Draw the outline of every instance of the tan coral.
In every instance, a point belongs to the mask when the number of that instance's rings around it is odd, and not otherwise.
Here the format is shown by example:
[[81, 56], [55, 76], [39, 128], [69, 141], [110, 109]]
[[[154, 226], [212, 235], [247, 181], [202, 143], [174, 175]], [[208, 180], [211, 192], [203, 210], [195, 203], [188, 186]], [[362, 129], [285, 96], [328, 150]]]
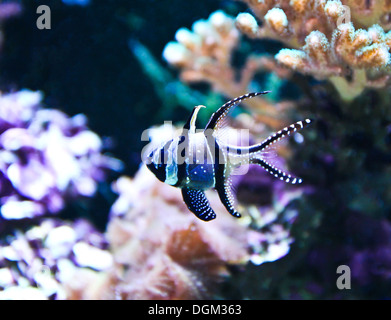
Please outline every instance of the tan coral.
[[[255, 15], [260, 21], [264, 22], [257, 32], [257, 38], [269, 38], [281, 41], [291, 47], [298, 47], [304, 44], [305, 37], [312, 31], [317, 30], [326, 34], [330, 34], [338, 19], [343, 15], [344, 11], [342, 4], [338, 1], [307, 0], [275, 1], [243, 1], [249, 4]], [[243, 29], [239, 29], [245, 34], [252, 36]]]
[[[276, 56], [277, 61], [290, 68], [304, 73], [311, 74], [319, 79], [323, 79], [327, 78], [334, 83], [341, 96], [346, 100], [351, 100], [357, 96], [367, 87], [371, 87], [372, 83], [376, 83], [376, 79], [384, 81], [388, 77], [386, 68], [389, 64], [390, 60], [389, 48], [386, 41], [387, 37], [379, 32], [380, 27], [376, 26], [371, 27], [368, 31], [360, 29], [356, 31], [351, 23], [340, 25], [334, 32], [330, 43], [324, 34], [314, 30], [306, 39], [306, 43], [301, 50], [287, 49], [281, 50]], [[367, 76], [370, 72], [374, 73], [371, 79]]]
[[[163, 56], [167, 62], [179, 69], [181, 79], [186, 82], [208, 82], [214, 90], [220, 92], [230, 99], [251, 91], [251, 83], [255, 75], [262, 67], [262, 58], [254, 65], [254, 57], [249, 57], [240, 71], [232, 66], [232, 55], [240, 40], [240, 32], [236, 25], [240, 24], [243, 29], [257, 37], [258, 27], [256, 21], [248, 14], [243, 14], [235, 24], [235, 19], [220, 11], [216, 11], [210, 15], [208, 19], [196, 21], [193, 25], [191, 30], [184, 28], [179, 29], [175, 34], [176, 41], [168, 43], [164, 49]], [[274, 130], [286, 125], [288, 121], [284, 117], [278, 104], [273, 105], [264, 98], [259, 96], [243, 103], [257, 113], [262, 115], [266, 124]], [[274, 29], [275, 33], [289, 35], [289, 28], [283, 14], [270, 15], [269, 23]]]
[[291, 0], [290, 3], [290, 4], [295, 12], [299, 14], [303, 14], [305, 10], [306, 10], [308, 5], [310, 1], [306, 0]]
[[[282, 42], [291, 48], [282, 50], [275, 56], [278, 62], [290, 69], [312, 75], [318, 79], [327, 79], [331, 81], [343, 99], [349, 101], [360, 95], [366, 87], [380, 88], [389, 85], [390, 69], [390, 45], [391, 31], [387, 33], [383, 30], [391, 29], [391, 1], [387, 0], [376, 1], [328, 0], [286, 1], [278, 0], [260, 1], [244, 0], [252, 9], [256, 16], [262, 23], [257, 23], [256, 33], [248, 28], [243, 28], [244, 24], [239, 22], [239, 17], [243, 22], [243, 18], [240, 14], [237, 19], [237, 25], [242, 32], [253, 38], [272, 38]], [[277, 23], [270, 23], [270, 18], [273, 14], [277, 17], [284, 17], [284, 23], [285, 29]], [[384, 23], [384, 15], [388, 15], [388, 23]], [[247, 21], [251, 20], [250, 16], [246, 16]], [[283, 19], [275, 18], [276, 22]], [[367, 29], [358, 29], [362, 27]]]
[[255, 37], [257, 36], [259, 31], [259, 27], [257, 22], [256, 20], [251, 14], [247, 13], [241, 13], [237, 16], [236, 21], [236, 25], [240, 31], [246, 34], [251, 37]]
[[282, 9], [278, 8], [274, 8], [270, 10], [269, 10], [265, 16], [264, 17], [265, 21], [268, 26], [273, 32], [274, 33], [282, 37], [284, 37], [289, 36], [290, 32], [289, 27], [289, 23], [287, 17]]
[[352, 19], [361, 27], [368, 27], [374, 24], [379, 24], [386, 30], [390, 30], [391, 26], [390, 16], [391, 12], [391, 0], [345, 0], [344, 2], [350, 9], [351, 7]]

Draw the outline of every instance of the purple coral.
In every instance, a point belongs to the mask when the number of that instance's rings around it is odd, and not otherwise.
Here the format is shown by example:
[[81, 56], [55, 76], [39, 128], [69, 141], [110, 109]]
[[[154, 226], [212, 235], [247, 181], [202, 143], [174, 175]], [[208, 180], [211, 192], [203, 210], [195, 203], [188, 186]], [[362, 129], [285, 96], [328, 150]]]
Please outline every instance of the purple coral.
[[39, 225], [31, 227], [24, 233], [19, 232], [14, 236], [8, 237], [6, 243], [0, 242], [0, 300], [9, 299], [96, 299], [97, 294], [101, 297], [102, 292], [107, 292], [107, 288], [100, 290], [104, 283], [105, 272], [111, 268], [113, 261], [111, 253], [107, 249], [107, 243], [103, 235], [99, 232], [88, 222], [84, 220], [78, 220], [73, 223], [49, 218], [41, 221]]
[[64, 207], [65, 199], [70, 199], [82, 196], [92, 197], [96, 190], [98, 182], [104, 179], [106, 169], [119, 169], [119, 161], [101, 154], [102, 144], [100, 137], [86, 128], [86, 117], [80, 114], [71, 118], [61, 111], [52, 109], [45, 109], [40, 106], [41, 93], [24, 90], [19, 92], [1, 95], [0, 100], [0, 178], [1, 216], [6, 219], [14, 219], [29, 218], [47, 213], [54, 213], [59, 211]]

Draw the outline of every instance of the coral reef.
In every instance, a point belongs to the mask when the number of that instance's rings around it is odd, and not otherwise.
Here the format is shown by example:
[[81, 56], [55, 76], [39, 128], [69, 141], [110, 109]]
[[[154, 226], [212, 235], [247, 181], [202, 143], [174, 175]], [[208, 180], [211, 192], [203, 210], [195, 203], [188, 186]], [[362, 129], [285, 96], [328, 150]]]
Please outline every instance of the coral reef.
[[[390, 53], [391, 39], [390, 24], [387, 19], [390, 14], [390, 5], [386, 2], [359, 3], [351, 1], [332, 0], [328, 1], [250, 1], [246, 1], [262, 25], [249, 13], [240, 13], [235, 20], [220, 11], [213, 13], [207, 21], [201, 20], [193, 24], [192, 31], [182, 28], [175, 35], [177, 42], [169, 42], [162, 55], [168, 62], [181, 69], [181, 77], [185, 82], [208, 81], [214, 89], [231, 97], [249, 91], [250, 85], [256, 73], [266, 69], [274, 71], [280, 77], [289, 78], [292, 74], [289, 70], [311, 75], [320, 80], [328, 79], [339, 93], [342, 99], [349, 101], [360, 95], [365, 88], [381, 88], [389, 85], [390, 71]], [[232, 51], [239, 46], [240, 32], [252, 38], [259, 39], [276, 39], [290, 48], [282, 49], [275, 57], [276, 61], [288, 69], [285, 70], [266, 56], [250, 55], [241, 70], [237, 71], [231, 64]], [[280, 109], [278, 105], [274, 106], [260, 99], [248, 103], [251, 108], [266, 114], [262, 120], [269, 125], [277, 124], [271, 118], [276, 117]], [[379, 13], [383, 18], [378, 21]], [[370, 25], [371, 20], [377, 22]]]
[[93, 299], [102, 298], [96, 294], [101, 293], [100, 288], [104, 286], [106, 277], [105, 272], [111, 268], [113, 263], [112, 255], [107, 250], [108, 245], [102, 234], [94, 229], [90, 223], [84, 220], [79, 220], [72, 223], [55, 219], [44, 219], [39, 225], [33, 226], [23, 233], [19, 231], [13, 236], [8, 237], [6, 243], [0, 242], [0, 300], [19, 299]]
[[[186, 2], [186, 6], [197, 5], [193, 10], [184, 10], [183, 2], [140, 2], [139, 7], [129, 2], [51, 1], [57, 21], [50, 32], [43, 33], [28, 27], [36, 17], [36, 2], [0, 2], [0, 27], [7, 41], [2, 48], [1, 90], [0, 106], [0, 299], [389, 299], [391, 282], [391, 186], [391, 167], [390, 50], [391, 8], [389, 0], [247, 0], [221, 3], [223, 11], [213, 2]], [[198, 104], [208, 105], [199, 122], [205, 122], [213, 111], [227, 98], [259, 90], [273, 90], [272, 94], [252, 100], [229, 119], [229, 126], [238, 129], [249, 129], [251, 143], [260, 142], [271, 130], [280, 129], [288, 122], [307, 117], [314, 119], [313, 127], [296, 134], [274, 153], [263, 155], [280, 167], [286, 166], [306, 182], [298, 188], [286, 185], [258, 167], [249, 167], [247, 174], [234, 175], [232, 180], [242, 218], [237, 220], [228, 214], [213, 191], [207, 194], [217, 213], [217, 220], [205, 224], [188, 211], [178, 190], [158, 181], [143, 165], [132, 175], [139, 162], [140, 134], [144, 129], [168, 119], [183, 121], [189, 109]], [[119, 161], [102, 154], [105, 146], [101, 138], [88, 129], [85, 116], [78, 114], [82, 110], [94, 126], [121, 142], [115, 153], [126, 161], [128, 172], [112, 184], [117, 200], [104, 182], [106, 171], [120, 168]], [[90, 221], [83, 220], [69, 202], [79, 208], [96, 193], [97, 184], [106, 206], [111, 208], [106, 231], [98, 231]], [[207, 19], [195, 22], [189, 29], [181, 28], [164, 50], [163, 58], [179, 72], [179, 78], [157, 58], [179, 25], [188, 25], [190, 16], [205, 17], [211, 12]], [[351, 268], [351, 290], [341, 290], [336, 286], [337, 270], [342, 264]], [[155, 127], [150, 137], [155, 144], [174, 136], [174, 127]], [[49, 105], [66, 105], [62, 111], [42, 107], [42, 93], [16, 88], [42, 88]], [[108, 211], [97, 202], [92, 216], [107, 217]], [[22, 11], [19, 3], [24, 3], [23, 15], [13, 21], [6, 19]], [[90, 46], [80, 46], [86, 38], [93, 39]], [[246, 3], [251, 11], [240, 13]], [[136, 59], [129, 59], [128, 46]], [[141, 72], [150, 77], [143, 83]], [[234, 130], [224, 132], [230, 137]]]
[[[247, 260], [246, 239], [246, 229], [237, 224], [232, 218], [225, 215], [213, 225], [207, 225], [199, 221], [188, 212], [178, 191], [157, 181], [153, 175], [143, 166], [137, 174], [133, 181], [124, 177], [116, 182], [115, 187], [120, 196], [114, 205], [111, 213], [113, 217], [110, 221], [107, 234], [120, 277], [117, 281], [116, 291], [122, 299], [192, 299], [206, 297], [208, 284], [215, 283], [219, 276], [227, 274], [227, 265], [242, 263]], [[217, 204], [219, 199], [212, 197], [212, 201]], [[140, 179], [144, 183], [140, 189]], [[225, 210], [219, 206], [220, 212]]]
[[[79, 220], [72, 222], [51, 218], [41, 219], [38, 225], [19, 230], [0, 242], [0, 299], [14, 299], [18, 297], [24, 299], [199, 299], [220, 296], [219, 285], [229, 278], [232, 267], [243, 268], [249, 264], [258, 266], [267, 262], [278, 260], [287, 254], [294, 240], [290, 234], [291, 225], [297, 216], [297, 211], [292, 203], [303, 195], [303, 189], [291, 189], [280, 180], [275, 180], [261, 168], [251, 168], [247, 175], [235, 175], [233, 182], [238, 191], [239, 207], [244, 216], [239, 222], [227, 213], [215, 192], [210, 191], [209, 198], [219, 216], [214, 223], [208, 224], [198, 219], [186, 208], [179, 190], [160, 182], [143, 164], [134, 178], [121, 177], [113, 185], [113, 190], [120, 195], [111, 208], [109, 223], [105, 234], [98, 232], [87, 221]], [[149, 130], [153, 145], [176, 133], [173, 127], [165, 126]]]
[[282, 49], [275, 57], [278, 62], [292, 70], [311, 75], [320, 80], [327, 79], [332, 82], [343, 100], [349, 101], [360, 95], [365, 88], [378, 88], [388, 86], [390, 74], [390, 60], [391, 32], [386, 32], [390, 28], [389, 17], [391, 7], [387, 1], [341, 1], [337, 0], [323, 1], [314, 0], [282, 1], [246, 1], [257, 17], [263, 23], [260, 27], [252, 15], [247, 13], [240, 14], [236, 20], [237, 27], [244, 33], [253, 38], [271, 38], [282, 42], [292, 49]]
[[41, 108], [40, 103], [42, 97], [41, 93], [25, 90], [0, 96], [0, 172], [1, 218], [6, 219], [15, 219], [30, 218], [48, 213], [55, 213], [64, 208], [65, 201], [80, 197], [92, 197], [97, 189], [97, 182], [104, 180], [106, 170], [120, 169], [121, 164], [118, 160], [101, 154], [102, 143], [100, 138], [86, 127], [86, 117], [80, 114], [70, 118], [59, 110]]
[[[208, 71], [221, 65], [213, 51], [206, 44], [213, 29], [211, 16], [206, 22], [210, 32], [199, 41], [189, 41], [197, 45], [190, 46], [178, 35], [176, 43], [170, 43], [165, 47], [164, 56], [168, 62], [178, 68], [183, 81], [206, 81], [217, 91], [229, 96], [231, 89], [221, 83], [226, 80], [235, 87], [255, 87], [260, 84], [257, 74], [270, 70], [277, 77], [299, 84], [304, 96], [292, 103], [285, 117], [293, 117], [302, 114], [317, 119], [314, 130], [305, 134], [305, 149], [298, 142], [285, 150], [290, 167], [305, 179], [312, 187], [300, 197], [297, 218], [287, 224], [291, 226], [290, 235], [296, 241], [291, 244], [289, 254], [271, 264], [264, 263], [260, 269], [248, 266], [245, 272], [230, 283], [234, 287], [248, 286], [248, 291], [238, 296], [244, 298], [337, 298], [388, 297], [389, 280], [388, 273], [389, 267], [386, 235], [389, 223], [391, 203], [389, 192], [390, 131], [389, 126], [391, 119], [389, 104], [391, 28], [389, 1], [273, 0], [245, 0], [253, 13], [240, 13], [235, 19], [235, 45], [230, 48], [230, 59], [243, 40], [236, 34], [237, 30], [255, 42], [266, 39], [274, 40], [283, 46], [273, 59], [250, 49], [245, 63], [238, 67], [232, 60], [224, 66], [235, 76], [218, 79], [209, 76]], [[250, 128], [252, 140], [263, 134], [274, 123], [268, 118], [258, 118], [242, 114], [230, 122], [232, 126]], [[342, 263], [352, 268], [353, 289], [349, 293], [340, 291], [330, 285], [335, 283], [335, 272]], [[244, 204], [252, 192], [243, 191], [255, 189], [259, 182], [249, 179], [238, 191], [238, 199]], [[273, 111], [267, 107], [248, 106], [251, 111], [263, 110], [271, 119], [275, 119]], [[325, 81], [316, 82], [310, 77], [301, 77], [299, 73], [311, 76], [317, 80], [328, 80], [339, 94], [334, 96], [332, 89]], [[372, 227], [363, 241], [358, 241], [366, 223]], [[194, 23], [190, 39], [199, 39]], [[182, 52], [181, 61], [173, 59], [175, 51]], [[214, 50], [222, 44], [217, 41], [211, 41]], [[250, 288], [257, 278], [262, 286]], [[360, 226], [353, 231], [347, 229], [353, 224]], [[252, 71], [248, 73], [250, 61], [254, 62]], [[204, 61], [210, 64], [204, 69]], [[255, 199], [262, 200], [258, 193]], [[304, 137], [298, 135], [297, 142]], [[379, 264], [385, 265], [381, 271]], [[246, 204], [245, 209], [251, 215]]]
[[[157, 181], [146, 168], [142, 167], [133, 180], [124, 177], [116, 182], [115, 187], [120, 195], [112, 210], [112, 214], [107, 233], [119, 277], [113, 281], [116, 287], [115, 292], [123, 299], [196, 299], [210, 297], [216, 293], [215, 285], [228, 275], [229, 266], [243, 266], [250, 261], [258, 266], [266, 261], [273, 261], [285, 255], [289, 250], [292, 239], [286, 226], [274, 220], [278, 214], [273, 208], [262, 212], [254, 205], [245, 209], [253, 214], [252, 220], [262, 220], [264, 224], [257, 230], [249, 230], [250, 216], [240, 224], [227, 214], [214, 193], [208, 196], [220, 215], [213, 224], [207, 224], [194, 217], [187, 209], [178, 190]], [[270, 228], [268, 232], [260, 232], [265, 225]], [[139, 190], [140, 178], [144, 181], [143, 187]]]

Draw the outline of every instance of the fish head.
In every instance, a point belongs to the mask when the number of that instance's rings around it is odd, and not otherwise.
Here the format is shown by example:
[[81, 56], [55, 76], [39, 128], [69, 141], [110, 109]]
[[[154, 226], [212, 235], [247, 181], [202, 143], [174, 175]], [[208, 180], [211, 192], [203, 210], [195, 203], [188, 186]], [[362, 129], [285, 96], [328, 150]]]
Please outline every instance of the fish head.
[[147, 157], [145, 162], [149, 170], [161, 181], [172, 185], [176, 184], [177, 180], [177, 152], [178, 138], [167, 141], [159, 147], [152, 149], [152, 150]]
[[167, 165], [164, 160], [165, 158], [164, 151], [165, 151], [163, 147], [153, 149], [147, 157], [146, 162], [145, 162], [147, 167], [160, 181], [165, 182], [166, 178], [166, 167]]

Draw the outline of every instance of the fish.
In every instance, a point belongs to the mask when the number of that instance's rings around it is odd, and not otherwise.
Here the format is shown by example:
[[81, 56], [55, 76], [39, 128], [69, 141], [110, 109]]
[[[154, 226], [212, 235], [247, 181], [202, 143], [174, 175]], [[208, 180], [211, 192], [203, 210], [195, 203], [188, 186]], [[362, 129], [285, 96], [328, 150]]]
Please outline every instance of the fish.
[[199, 105], [194, 107], [179, 136], [167, 141], [150, 152], [145, 161], [148, 168], [159, 180], [174, 187], [181, 189], [183, 199], [187, 207], [195, 216], [204, 221], [210, 221], [216, 218], [216, 213], [212, 209], [204, 191], [213, 188], [217, 191], [219, 198], [226, 209], [233, 217], [240, 218], [241, 214], [235, 209], [235, 202], [232, 190], [232, 182], [230, 177], [234, 169], [246, 164], [253, 164], [258, 165], [277, 178], [291, 184], [300, 184], [303, 180], [288, 173], [270, 164], [264, 156], [266, 150], [278, 141], [309, 125], [313, 121], [309, 119], [296, 122], [271, 135], [261, 143], [249, 146], [233, 146], [224, 141], [219, 133], [224, 128], [224, 121], [230, 111], [244, 100], [269, 93], [270, 91], [248, 93], [235, 98], [222, 105], [210, 118], [204, 130], [196, 131], [196, 121], [198, 112], [206, 106]]

